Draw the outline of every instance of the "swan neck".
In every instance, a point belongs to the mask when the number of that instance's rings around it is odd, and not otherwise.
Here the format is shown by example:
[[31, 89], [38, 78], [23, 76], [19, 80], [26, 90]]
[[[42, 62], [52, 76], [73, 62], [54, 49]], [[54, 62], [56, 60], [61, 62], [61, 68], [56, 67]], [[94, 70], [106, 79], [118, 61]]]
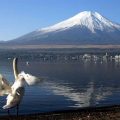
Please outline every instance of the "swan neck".
[[17, 68], [18, 59], [16, 58], [14, 58], [13, 63], [13, 69], [15, 80], [19, 79], [18, 78], [18, 66]]

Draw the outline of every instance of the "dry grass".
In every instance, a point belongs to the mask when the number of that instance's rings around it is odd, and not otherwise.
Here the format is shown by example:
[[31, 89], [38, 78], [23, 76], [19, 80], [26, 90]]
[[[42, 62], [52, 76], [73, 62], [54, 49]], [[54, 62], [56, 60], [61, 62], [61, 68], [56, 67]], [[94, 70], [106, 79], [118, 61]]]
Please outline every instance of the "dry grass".
[[116, 49], [114, 48], [119, 49], [120, 47], [120, 45], [10, 45], [8, 46], [4, 45], [0, 45], [0, 49], [49, 49], [53, 48], [51, 49], [55, 48], [53, 49], [58, 48], [60, 49], [61, 47], [61, 49], [66, 48], [92, 48], [107, 49]]

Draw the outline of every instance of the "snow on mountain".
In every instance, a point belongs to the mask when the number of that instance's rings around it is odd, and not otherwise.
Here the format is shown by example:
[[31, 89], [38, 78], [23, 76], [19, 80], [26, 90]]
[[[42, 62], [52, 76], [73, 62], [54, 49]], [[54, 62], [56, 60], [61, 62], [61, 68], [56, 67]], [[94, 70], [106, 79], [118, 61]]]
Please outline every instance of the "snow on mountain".
[[114, 23], [101, 15], [99, 13], [95, 12], [88, 11], [84, 11], [66, 20], [52, 26], [47, 27], [45, 28], [39, 29], [23, 36], [13, 40], [10, 42], [29, 44], [115, 44], [120, 43], [120, 25], [115, 23]]
[[101, 16], [99, 13], [95, 12], [87, 11], [83, 11], [85, 12], [82, 12], [69, 19], [59, 23], [52, 26], [41, 29], [40, 29], [37, 31], [50, 32], [55, 31], [60, 30], [58, 31], [62, 30], [69, 29], [69, 28], [77, 25], [80, 26], [86, 26], [90, 31], [94, 33], [96, 29], [103, 31], [105, 28], [108, 31], [113, 31], [115, 28], [120, 29], [120, 25], [115, 24], [110, 21], [107, 19]]

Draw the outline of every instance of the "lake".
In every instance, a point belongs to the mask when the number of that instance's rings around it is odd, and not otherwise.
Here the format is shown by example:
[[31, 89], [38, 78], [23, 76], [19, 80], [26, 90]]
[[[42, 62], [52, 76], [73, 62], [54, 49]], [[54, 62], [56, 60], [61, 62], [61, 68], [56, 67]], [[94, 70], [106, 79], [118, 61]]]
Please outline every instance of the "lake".
[[[107, 60], [109, 61], [96, 61], [84, 59], [80, 59], [76, 61], [46, 61], [42, 62], [37, 59], [29, 60], [30, 59], [25, 59], [23, 60], [19, 60], [18, 64], [19, 68], [19, 72], [23, 70], [27, 73], [29, 73], [36, 76], [45, 78], [45, 79], [38, 84], [33, 86], [30, 86], [26, 85], [25, 90], [25, 94], [20, 105], [19, 112], [19, 114], [40, 113], [60, 110], [66, 110], [84, 107], [95, 106], [104, 106], [115, 105], [120, 104], [120, 65], [119, 61], [111, 60], [113, 61]], [[12, 68], [12, 61], [11, 59], [5, 60], [0, 60], [0, 73], [4, 75], [11, 84], [13, 83], [14, 79]], [[1, 115], [7, 114], [7, 111], [2, 109], [2, 106], [5, 105], [6, 101], [6, 96], [2, 97], [0, 97], [0, 115]], [[10, 113], [15, 115], [16, 111], [15, 108], [11, 109]], [[26, 65], [26, 61], [29, 61], [29, 65]]]

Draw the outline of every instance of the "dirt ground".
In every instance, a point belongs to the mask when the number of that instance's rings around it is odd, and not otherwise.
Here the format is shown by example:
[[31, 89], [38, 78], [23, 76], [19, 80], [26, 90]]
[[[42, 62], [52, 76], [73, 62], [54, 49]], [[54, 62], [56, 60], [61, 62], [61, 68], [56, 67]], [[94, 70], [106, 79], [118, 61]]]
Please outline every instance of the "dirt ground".
[[120, 120], [120, 106], [109, 106], [111, 107], [107, 107], [91, 108], [86, 108], [73, 110], [65, 111], [59, 111], [47, 113], [37, 114], [24, 115], [14, 116], [0, 116], [0, 120]]

